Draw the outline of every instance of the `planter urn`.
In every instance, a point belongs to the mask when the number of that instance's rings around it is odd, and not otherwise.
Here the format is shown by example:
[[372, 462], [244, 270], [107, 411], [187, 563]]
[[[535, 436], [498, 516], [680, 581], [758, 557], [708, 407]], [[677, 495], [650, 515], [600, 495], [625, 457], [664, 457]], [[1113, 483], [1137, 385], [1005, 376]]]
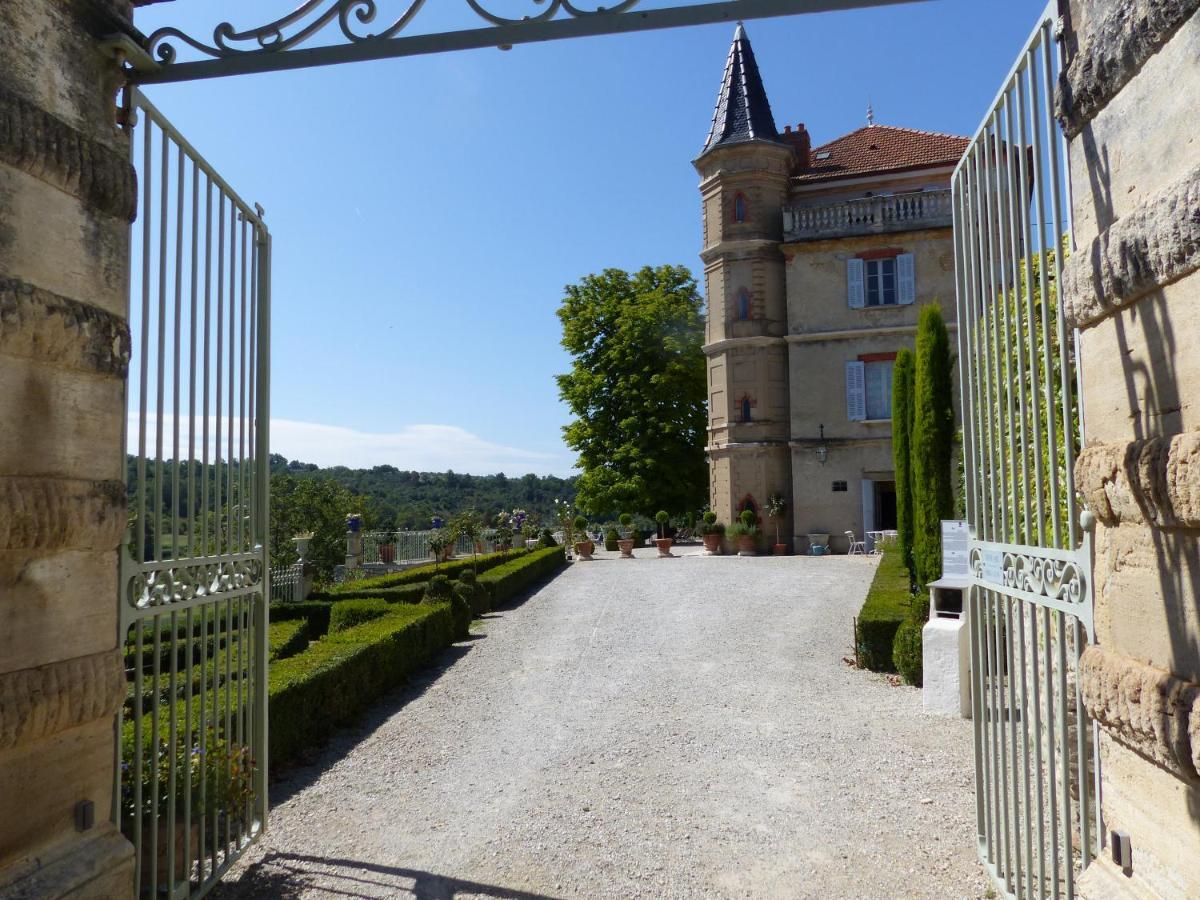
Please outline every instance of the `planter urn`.
[[703, 534], [703, 541], [706, 555], [720, 555], [723, 536], [718, 533]]
[[756, 556], [756, 541], [754, 537], [749, 535], [742, 535], [738, 537], [738, 556]]
[[379, 546], [380, 559], [385, 564], [392, 564], [395, 559], [395, 544], [384, 544]]
[[632, 553], [634, 542], [631, 538], [617, 540], [618, 546], [621, 554], [621, 558], [631, 559], [634, 558]]
[[575, 552], [578, 557], [583, 560], [591, 561], [595, 546], [591, 540], [575, 541], [574, 548]]
[[673, 542], [673, 538], [656, 538], [655, 540], [658, 550], [659, 557], [672, 557], [673, 555], [670, 551]]

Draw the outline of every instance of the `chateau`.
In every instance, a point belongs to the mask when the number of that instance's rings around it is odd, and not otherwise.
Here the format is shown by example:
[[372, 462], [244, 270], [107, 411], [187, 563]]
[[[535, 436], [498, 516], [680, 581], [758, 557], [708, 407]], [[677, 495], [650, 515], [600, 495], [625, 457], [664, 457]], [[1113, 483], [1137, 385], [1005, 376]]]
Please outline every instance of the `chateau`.
[[729, 53], [708, 139], [694, 164], [701, 177], [704, 268], [708, 309], [705, 352], [708, 360], [710, 501], [721, 522], [731, 522], [746, 507], [760, 514], [767, 499], [778, 492], [789, 502], [779, 538], [797, 552], [807, 552], [809, 533], [829, 533], [834, 551], [848, 550], [844, 534], [896, 527], [896, 509], [891, 437], [892, 364], [898, 350], [914, 345], [919, 305], [938, 302], [949, 327], [954, 330], [955, 294], [950, 178], [969, 141], [965, 138], [872, 123], [814, 149], [804, 124], [777, 130], [748, 37], [739, 24]]

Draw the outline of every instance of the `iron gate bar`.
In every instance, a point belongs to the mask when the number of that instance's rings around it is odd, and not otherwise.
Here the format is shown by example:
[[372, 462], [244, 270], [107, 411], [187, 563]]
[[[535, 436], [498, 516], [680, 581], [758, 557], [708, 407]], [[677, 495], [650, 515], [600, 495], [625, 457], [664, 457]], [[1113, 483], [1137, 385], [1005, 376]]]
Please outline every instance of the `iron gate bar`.
[[[677, 27], [924, 2], [930, 0], [729, 0], [641, 10], [633, 9], [640, 0], [626, 0], [609, 9], [579, 10], [564, 0], [551, 0], [547, 9], [519, 21], [487, 14], [475, 0], [464, 0], [482, 19], [494, 23], [488, 27], [397, 37], [423, 4], [423, 0], [408, 0], [408, 11], [378, 35], [355, 35], [347, 26], [351, 13], [364, 24], [374, 20], [377, 0], [328, 0], [329, 6], [317, 17], [320, 27], [307, 26], [290, 38], [282, 37], [280, 24], [298, 13], [307, 14], [318, 8], [321, 0], [308, 0], [291, 15], [258, 28], [239, 31], [227, 22], [214, 28], [213, 45], [207, 45], [176, 28], [157, 29], [150, 37], [143, 53], [118, 36], [107, 41], [111, 47], [125, 55], [131, 65], [130, 80], [139, 84], [168, 83], [212, 78], [491, 47], [507, 49], [515, 45], [571, 38], [667, 29]], [[349, 43], [300, 49], [289, 48], [321, 32], [336, 17]], [[169, 39], [178, 40], [213, 59], [174, 63], [175, 49]], [[255, 43], [255, 49], [241, 50], [221, 45], [234, 37]], [[561, 10], [566, 10], [569, 18], [552, 18]]]

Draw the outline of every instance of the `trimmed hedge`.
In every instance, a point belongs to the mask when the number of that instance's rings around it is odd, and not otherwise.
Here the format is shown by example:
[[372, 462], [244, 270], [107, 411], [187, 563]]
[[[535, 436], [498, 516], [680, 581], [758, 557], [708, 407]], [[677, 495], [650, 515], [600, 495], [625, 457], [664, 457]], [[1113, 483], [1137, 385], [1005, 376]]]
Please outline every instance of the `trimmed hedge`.
[[857, 621], [856, 638], [859, 665], [874, 671], [896, 672], [893, 649], [897, 631], [910, 614], [910, 581], [900, 548], [896, 546], [886, 546]]
[[379, 599], [352, 598], [338, 601], [333, 604], [330, 617], [329, 634], [334, 634], [356, 626], [365, 622], [380, 618], [393, 611], [394, 607], [385, 600]]
[[893, 645], [893, 658], [897, 670], [906, 683], [918, 687], [922, 687], [923, 677], [923, 662], [922, 633], [923, 623], [908, 617], [899, 627], [896, 633]]
[[400, 684], [408, 674], [430, 661], [453, 640], [453, 623], [449, 603], [391, 607], [390, 614], [327, 636], [304, 652], [269, 667], [270, 703], [269, 757], [274, 767], [296, 759], [302, 750], [328, 737], [336, 728], [349, 723], [384, 693]]
[[409, 585], [423, 584], [435, 575], [441, 574], [453, 579], [467, 569], [483, 572], [527, 555], [529, 551], [523, 548], [489, 554], [482, 554], [477, 557], [467, 557], [436, 565], [431, 563], [418, 566], [396, 573], [335, 585], [326, 591], [312, 594], [312, 598], [321, 599], [350, 596], [356, 597], [378, 596], [377, 591]]
[[565, 548], [555, 547], [535, 550], [528, 554], [528, 558], [507, 563], [479, 576], [478, 583], [488, 590], [491, 608], [496, 608], [508, 602], [549, 576], [566, 566]]
[[306, 649], [309, 642], [309, 633], [308, 622], [303, 619], [272, 621], [268, 627], [269, 657], [270, 661], [287, 658]]
[[328, 601], [319, 601], [310, 600], [302, 602], [275, 603], [271, 605], [269, 611], [270, 623], [300, 619], [307, 621], [310, 637], [316, 638], [328, 632], [332, 607], [332, 603]]

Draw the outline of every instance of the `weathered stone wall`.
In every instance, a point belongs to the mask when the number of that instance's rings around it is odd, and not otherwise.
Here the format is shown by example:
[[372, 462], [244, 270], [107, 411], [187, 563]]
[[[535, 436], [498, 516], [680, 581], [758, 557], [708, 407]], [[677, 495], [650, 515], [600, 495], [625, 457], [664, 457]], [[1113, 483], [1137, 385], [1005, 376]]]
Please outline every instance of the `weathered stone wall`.
[[1064, 38], [1069, 60], [1059, 87], [1058, 110], [1069, 137], [1076, 249], [1064, 271], [1062, 296], [1069, 321], [1080, 328], [1086, 444], [1074, 471], [1077, 486], [1097, 518], [1095, 581], [1097, 642], [1084, 656], [1080, 684], [1088, 709], [1100, 725], [1105, 828], [1129, 832], [1133, 850], [1133, 873], [1121, 873], [1105, 858], [1083, 878], [1087, 896], [1200, 897], [1200, 703], [1200, 408], [1194, 386], [1200, 382], [1200, 191], [1200, 144], [1194, 124], [1200, 114], [1200, 2], [1196, 0], [1069, 0]]
[[[125, 693], [124, 669], [117, 645], [117, 547], [125, 527], [123, 472], [124, 382], [130, 347], [127, 320], [128, 237], [137, 189], [126, 142], [114, 126], [117, 64], [99, 50], [98, 38], [128, 27], [128, 2], [114, 0], [5, 0], [0, 5], [0, 424], [0, 722], [0, 895], [20, 897], [123, 897], [132, 893], [132, 849], [109, 822], [114, 767], [113, 716]], [[94, 804], [94, 825], [85, 831], [76, 828], [76, 807], [85, 801]]]

